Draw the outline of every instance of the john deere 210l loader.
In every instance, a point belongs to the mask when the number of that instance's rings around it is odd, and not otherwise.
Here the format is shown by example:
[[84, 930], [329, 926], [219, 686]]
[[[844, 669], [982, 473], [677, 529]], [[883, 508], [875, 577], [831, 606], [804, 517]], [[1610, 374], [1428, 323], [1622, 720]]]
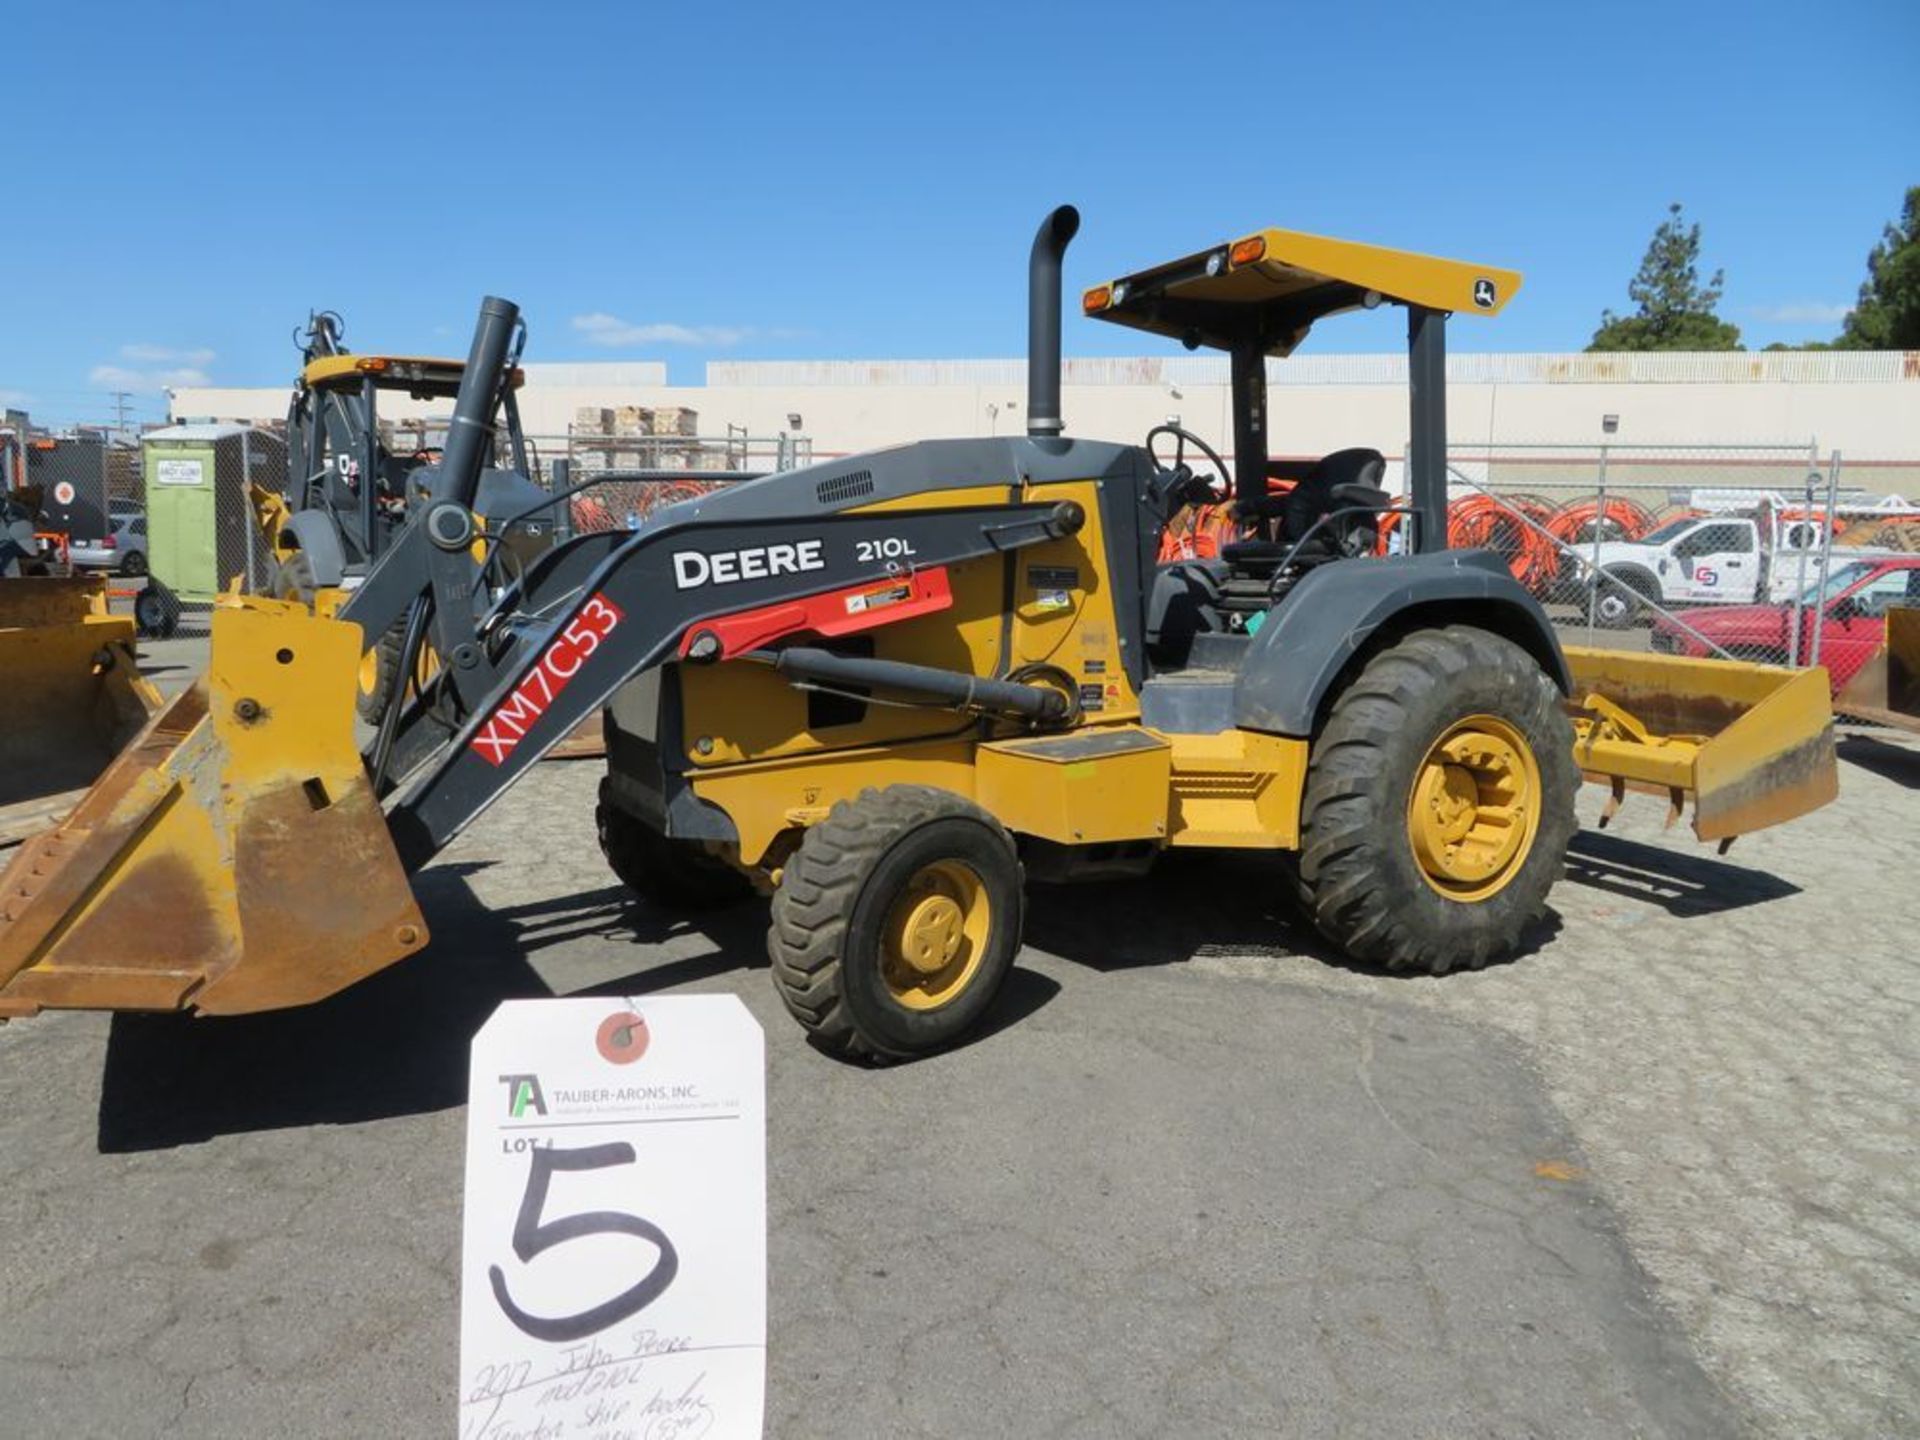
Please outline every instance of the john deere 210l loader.
[[[1086, 313], [1231, 354], [1235, 464], [1192, 433], [1163, 426], [1147, 445], [1066, 437], [1059, 407], [1060, 267], [1079, 217], [1064, 207], [1044, 222], [1031, 252], [1028, 434], [913, 444], [756, 480], [656, 512], [639, 531], [587, 535], [544, 553], [494, 605], [476, 610], [474, 495], [519, 312], [485, 300], [432, 491], [333, 619], [293, 604], [245, 597], [216, 612], [208, 676], [155, 720], [65, 821], [26, 848], [0, 882], [0, 1011], [22, 1016], [44, 1006], [250, 1011], [317, 1000], [428, 943], [407, 879], [597, 706], [610, 705], [599, 833], [615, 872], [664, 904], [690, 906], [770, 890], [773, 977], [792, 1014], [826, 1047], [866, 1058], [905, 1057], [960, 1039], [986, 1011], [1019, 946], [1025, 871], [1065, 878], [1142, 868], [1169, 847], [1276, 851], [1320, 931], [1353, 956], [1432, 971], [1478, 966], [1519, 947], [1561, 870], [1580, 774], [1696, 802], [1696, 832], [1720, 839], [1824, 804], [1836, 785], [1825, 676], [1643, 656], [1568, 657], [1535, 602], [1491, 554], [1445, 550], [1443, 331], [1449, 313], [1494, 314], [1519, 286], [1513, 272], [1281, 231], [1255, 234], [1089, 290]], [[1303, 466], [1270, 466], [1263, 368], [1328, 315], [1385, 303], [1408, 312], [1412, 385], [1408, 502], [1384, 493], [1378, 452], [1357, 447]], [[354, 741], [355, 668], [371, 641], [399, 624], [402, 674], [430, 647], [439, 667], [419, 698], [394, 695], [364, 751]], [[1188, 502], [1232, 497], [1245, 533], [1214, 562], [1155, 567], [1161, 529]], [[1374, 555], [1382, 514], [1398, 510], [1405, 554]]]

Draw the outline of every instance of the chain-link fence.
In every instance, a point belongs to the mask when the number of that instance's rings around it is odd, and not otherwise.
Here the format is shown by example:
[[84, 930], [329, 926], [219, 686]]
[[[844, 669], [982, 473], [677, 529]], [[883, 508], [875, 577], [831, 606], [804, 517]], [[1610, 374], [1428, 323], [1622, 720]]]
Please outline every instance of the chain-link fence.
[[1920, 506], [1846, 487], [1842, 455], [1805, 446], [1648, 446], [1600, 444], [1457, 447], [1449, 456], [1449, 544], [1490, 548], [1506, 558], [1516, 577], [1540, 600], [1567, 643], [1798, 667], [1825, 665], [1836, 693], [1881, 649], [1889, 606], [1920, 603]]
[[[1795, 667], [1826, 666], [1835, 696], [1881, 651], [1890, 606], [1920, 606], [1920, 504], [1847, 486], [1841, 454], [1808, 445], [1652, 445], [1542, 443], [1456, 446], [1449, 451], [1448, 545], [1489, 549], [1504, 557], [1517, 580], [1540, 601], [1565, 643]], [[1231, 504], [1184, 511], [1163, 541], [1162, 560], [1214, 555], [1242, 529]], [[1379, 528], [1382, 551], [1404, 549], [1407, 517], [1395, 514]], [[1388, 463], [1388, 490], [1405, 492], [1398, 462]]]
[[812, 439], [796, 432], [761, 437], [733, 427], [718, 437], [687, 433], [616, 433], [610, 428], [576, 423], [565, 436], [528, 438], [536, 479], [552, 492], [569, 496], [561, 524], [572, 534], [637, 527], [656, 510], [729, 484], [812, 463]]
[[[1920, 605], [1920, 506], [1848, 487], [1841, 454], [1807, 445], [1633, 445], [1608, 443], [1461, 445], [1449, 452], [1449, 544], [1497, 551], [1546, 610], [1567, 643], [1795, 666], [1826, 665], [1837, 692], [1882, 646], [1889, 605]], [[528, 467], [535, 481], [565, 501], [554, 529], [565, 535], [636, 528], [658, 509], [742, 480], [811, 462], [812, 441], [796, 433], [699, 435], [682, 411], [587, 411], [565, 434], [526, 436]], [[256, 591], [270, 589], [273, 574], [241, 475], [272, 491], [288, 492], [286, 445], [268, 431], [252, 430], [215, 454], [215, 475], [200, 515], [215, 551], [208, 575], [188, 584], [154, 536], [153, 582], [130, 577], [121, 584], [171, 594], [171, 630], [204, 631], [212, 593], [238, 579]], [[388, 453], [431, 463], [444, 443], [445, 421], [382, 422]], [[115, 485], [116, 499], [160, 500], [142, 492], [160, 471], [150, 462]], [[1400, 545], [1390, 521], [1383, 545]]]
[[[204, 427], [234, 432], [209, 440], [210, 456], [137, 465], [122, 482], [127, 501], [143, 506], [142, 526], [154, 532], [148, 563], [116, 579], [116, 603], [132, 607], [150, 638], [206, 634], [215, 595], [236, 583], [251, 593], [273, 593], [276, 568], [244, 477], [299, 509], [327, 492], [326, 475], [290, 477], [285, 437], [270, 428]], [[758, 437], [733, 426], [718, 437], [689, 433], [679, 411], [638, 412], [673, 428], [671, 433], [621, 433], [580, 425], [563, 435], [526, 435], [527, 468], [533, 481], [564, 499], [555, 536], [634, 528], [657, 509], [731, 483], [811, 463], [812, 441], [797, 432]], [[380, 421], [382, 446], [398, 474], [439, 461], [447, 437], [445, 419]], [[514, 464], [510, 438], [503, 428], [495, 437], [499, 464]], [[350, 459], [346, 488], [351, 493], [359, 486], [358, 462]], [[405, 508], [401, 486], [380, 502]], [[189, 515], [187, 489], [202, 490]], [[191, 543], [182, 543], [182, 529], [193, 532]], [[167, 477], [181, 475], [177, 492]]]

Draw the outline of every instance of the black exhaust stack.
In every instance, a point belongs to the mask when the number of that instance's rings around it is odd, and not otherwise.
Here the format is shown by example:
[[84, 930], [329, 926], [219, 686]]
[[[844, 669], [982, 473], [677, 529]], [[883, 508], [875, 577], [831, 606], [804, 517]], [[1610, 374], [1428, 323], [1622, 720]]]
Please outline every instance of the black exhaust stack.
[[491, 296], [483, 298], [448, 432], [433, 498], [457, 501], [468, 508], [473, 505], [492, 434], [493, 416], [500, 395], [520, 314], [514, 302]]
[[1061, 357], [1062, 257], [1080, 225], [1079, 211], [1069, 204], [1055, 209], [1040, 226], [1031, 249], [1029, 277], [1028, 396], [1027, 434], [1034, 438], [1054, 438], [1065, 430], [1061, 410]]

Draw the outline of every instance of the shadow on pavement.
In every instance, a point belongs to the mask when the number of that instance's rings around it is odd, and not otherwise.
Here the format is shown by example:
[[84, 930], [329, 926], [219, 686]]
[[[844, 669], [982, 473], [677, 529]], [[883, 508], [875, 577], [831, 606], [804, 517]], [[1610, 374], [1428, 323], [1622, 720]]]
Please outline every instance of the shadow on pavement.
[[[768, 923], [767, 903], [753, 900], [689, 916], [669, 916], [638, 901], [623, 886], [613, 885], [600, 890], [493, 911], [515, 925], [525, 953], [584, 938], [627, 942], [639, 947], [657, 946], [693, 930], [714, 947], [706, 953], [650, 964], [635, 973], [569, 993], [589, 995], [643, 994], [750, 969], [768, 968], [765, 936]], [[1061, 990], [1056, 980], [1017, 966], [1009, 973], [984, 1020], [966, 1037], [969, 1044], [1011, 1027], [1049, 1003]]]
[[1888, 739], [1867, 735], [1851, 734], [1841, 737], [1836, 747], [1839, 758], [1908, 789], [1920, 789], [1920, 749]]
[[[1188, 851], [1167, 854], [1146, 877], [1130, 881], [1032, 888], [1026, 930], [1027, 943], [1063, 959], [1101, 971], [1182, 963], [1211, 951], [1234, 956], [1306, 957], [1358, 974], [1393, 979], [1423, 977], [1425, 972], [1391, 970], [1350, 958], [1327, 944], [1297, 907], [1284, 861], [1274, 856]], [[1560, 931], [1561, 920], [1551, 908], [1514, 953], [1493, 966], [1529, 959]]]
[[622, 885], [614, 884], [598, 889], [485, 911], [488, 922], [505, 922], [513, 927], [519, 946], [528, 953], [583, 939], [622, 941], [638, 946], [654, 946], [691, 930], [701, 933], [727, 954], [716, 958], [715, 974], [742, 968], [742, 956], [750, 966], [765, 962], [766, 902], [749, 900], [715, 909], [668, 914], [640, 900]]
[[[98, 1118], [97, 1145], [103, 1154], [167, 1148], [231, 1133], [319, 1124], [353, 1123], [447, 1108], [465, 1103], [469, 1040], [503, 1000], [552, 994], [526, 959], [531, 952], [591, 933], [630, 934], [635, 944], [647, 945], [686, 925], [640, 906], [620, 887], [489, 911], [472, 892], [467, 880], [482, 864], [433, 866], [416, 877], [416, 888], [434, 936], [428, 949], [322, 1002], [301, 1008], [246, 1016], [202, 1018], [181, 1014], [116, 1013], [110, 1025]], [[764, 921], [745, 906], [707, 918], [720, 953], [661, 965], [583, 993], [644, 993], [738, 969], [741, 954], [762, 956]]]
[[[109, 1028], [96, 1138], [101, 1153], [147, 1151], [203, 1142], [218, 1135], [323, 1124], [350, 1124], [456, 1107], [466, 1102], [469, 1040], [503, 1000], [553, 995], [528, 958], [541, 950], [583, 939], [624, 940], [643, 950], [696, 930], [708, 943], [701, 954], [650, 964], [641, 956], [635, 972], [570, 994], [641, 995], [766, 965], [766, 906], [756, 901], [690, 916], [668, 916], [614, 886], [489, 910], [474, 894], [467, 879], [485, 864], [435, 865], [414, 881], [434, 938], [427, 950], [315, 1005], [249, 1016], [199, 1018], [182, 1014], [116, 1013]], [[1050, 978], [1015, 968], [975, 1039], [1012, 1026], [1045, 1005], [1061, 988]]]
[[1709, 856], [1645, 844], [1593, 830], [1581, 830], [1574, 837], [1567, 860], [1566, 881], [1658, 906], [1674, 917], [1710, 916], [1799, 894], [1800, 888], [1770, 873]]

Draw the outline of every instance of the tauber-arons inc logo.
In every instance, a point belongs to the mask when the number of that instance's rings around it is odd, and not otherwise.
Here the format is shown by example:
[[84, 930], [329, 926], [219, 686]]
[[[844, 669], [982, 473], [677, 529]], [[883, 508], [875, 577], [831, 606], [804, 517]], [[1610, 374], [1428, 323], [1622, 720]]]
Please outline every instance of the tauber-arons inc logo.
[[[623, 1010], [610, 1015], [600, 1022], [595, 1035], [596, 1050], [605, 1060], [618, 1065], [634, 1064], [647, 1052], [651, 1037], [645, 1019], [636, 1012]], [[543, 1117], [550, 1115], [547, 1098], [538, 1075], [530, 1072], [498, 1075], [498, 1082], [506, 1088], [507, 1115], [512, 1119], [522, 1119], [530, 1113]], [[564, 1111], [580, 1099], [583, 1093], [562, 1088], [556, 1095]]]
[[641, 1059], [648, 1047], [650, 1038], [645, 1019], [632, 1011], [623, 1011], [609, 1016], [600, 1024], [596, 1036], [596, 1047], [603, 1058], [615, 1064], [629, 1064]]
[[502, 1075], [498, 1077], [500, 1083], [507, 1087], [507, 1106], [509, 1117], [518, 1119], [525, 1115], [529, 1109], [542, 1116], [548, 1115], [548, 1109], [538, 1076], [530, 1073]]

